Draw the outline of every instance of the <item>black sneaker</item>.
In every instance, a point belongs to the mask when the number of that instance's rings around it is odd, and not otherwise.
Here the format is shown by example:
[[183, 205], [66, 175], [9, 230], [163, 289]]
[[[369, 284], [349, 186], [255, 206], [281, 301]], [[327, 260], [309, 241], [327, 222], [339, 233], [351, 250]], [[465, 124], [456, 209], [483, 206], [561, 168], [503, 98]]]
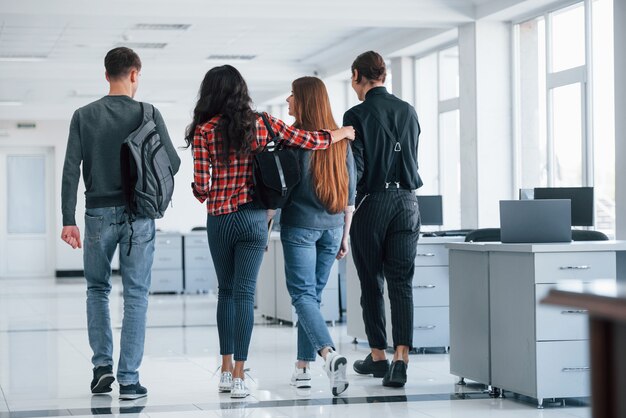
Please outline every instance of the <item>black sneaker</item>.
[[120, 392], [119, 399], [124, 400], [132, 400], [140, 398], [147, 396], [147, 389], [138, 382], [137, 383], [128, 385], [124, 385], [120, 384]]
[[112, 391], [111, 385], [115, 379], [112, 370], [112, 365], [102, 366], [93, 369], [93, 379], [90, 386], [92, 394], [102, 394], [110, 392]]
[[390, 387], [403, 387], [407, 380], [407, 367], [406, 363], [402, 360], [397, 360], [392, 362], [391, 366], [388, 371], [385, 375], [382, 382], [383, 386]]
[[381, 378], [385, 376], [389, 368], [389, 361], [387, 360], [373, 361], [372, 357], [370, 352], [364, 360], [358, 360], [354, 362], [353, 367], [354, 371], [360, 374], [367, 375], [372, 374], [374, 377]]

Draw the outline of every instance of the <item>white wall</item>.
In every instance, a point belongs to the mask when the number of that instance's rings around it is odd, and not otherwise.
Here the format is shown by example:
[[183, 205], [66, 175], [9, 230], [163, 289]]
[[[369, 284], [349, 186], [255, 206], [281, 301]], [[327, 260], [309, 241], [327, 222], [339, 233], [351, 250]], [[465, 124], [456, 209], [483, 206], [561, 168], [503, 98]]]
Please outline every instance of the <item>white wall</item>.
[[[83, 270], [82, 250], [73, 250], [59, 238], [62, 227], [61, 202], [61, 181], [69, 124], [69, 115], [67, 120], [37, 121], [37, 129], [15, 129], [16, 121], [0, 121], [0, 128], [7, 131], [8, 136], [0, 138], [0, 146], [30, 147], [53, 146], [54, 153], [55, 181], [54, 200], [56, 226], [54, 234], [56, 244], [55, 249], [56, 270]], [[157, 229], [186, 232], [195, 226], [204, 226], [206, 222], [206, 208], [195, 199], [191, 191], [190, 184], [193, 180], [193, 169], [192, 158], [190, 150], [178, 150], [181, 161], [181, 167], [175, 178], [176, 185], [172, 201], [173, 206], [168, 209], [164, 218], [156, 221]], [[161, 109], [174, 145], [178, 148], [184, 144], [184, 130], [189, 121], [185, 120], [168, 120], [168, 108]], [[83, 218], [85, 205], [82, 177], [79, 185], [76, 214], [76, 220], [82, 234], [84, 228], [84, 222]]]

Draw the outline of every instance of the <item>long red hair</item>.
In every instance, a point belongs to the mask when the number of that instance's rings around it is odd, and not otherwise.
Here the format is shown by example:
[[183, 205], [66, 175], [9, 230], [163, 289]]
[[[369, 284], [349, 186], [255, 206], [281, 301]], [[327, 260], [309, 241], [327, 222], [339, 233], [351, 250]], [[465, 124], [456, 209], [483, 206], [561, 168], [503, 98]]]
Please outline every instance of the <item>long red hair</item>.
[[[348, 142], [344, 140], [331, 145], [328, 149], [313, 152], [310, 166], [314, 188], [317, 196], [326, 209], [331, 213], [341, 213], [347, 205], [348, 199], [348, 173], [346, 161]], [[300, 129], [313, 131], [323, 129], [334, 130], [339, 129], [332, 115], [329, 97], [325, 85], [319, 78], [307, 76], [296, 79], [292, 84], [292, 91], [294, 99], [294, 114], [296, 121], [295, 126]]]

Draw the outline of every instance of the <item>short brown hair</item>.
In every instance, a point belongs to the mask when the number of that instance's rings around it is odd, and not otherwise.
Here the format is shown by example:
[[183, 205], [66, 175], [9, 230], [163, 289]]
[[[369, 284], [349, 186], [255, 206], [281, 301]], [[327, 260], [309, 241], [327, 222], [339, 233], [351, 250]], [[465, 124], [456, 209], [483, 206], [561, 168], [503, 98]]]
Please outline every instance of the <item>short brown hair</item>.
[[124, 77], [133, 69], [140, 71], [142, 66], [140, 58], [132, 49], [125, 47], [118, 47], [109, 51], [105, 57], [104, 62], [106, 71], [109, 77], [113, 79]]
[[361, 82], [362, 76], [371, 81], [376, 81], [385, 82], [386, 74], [386, 67], [385, 62], [381, 55], [373, 51], [368, 51], [359, 55], [354, 61], [351, 68], [353, 75], [355, 70], [358, 70], [357, 83]]

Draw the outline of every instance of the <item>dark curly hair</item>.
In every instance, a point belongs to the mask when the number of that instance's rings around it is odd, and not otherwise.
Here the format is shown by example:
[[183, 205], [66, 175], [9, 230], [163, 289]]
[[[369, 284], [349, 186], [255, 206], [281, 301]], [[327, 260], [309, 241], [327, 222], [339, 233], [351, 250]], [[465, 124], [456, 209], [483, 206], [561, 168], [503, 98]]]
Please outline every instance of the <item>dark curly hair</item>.
[[197, 126], [205, 123], [217, 115], [221, 115], [217, 129], [224, 143], [220, 158], [227, 165], [228, 157], [230, 151], [241, 152], [251, 152], [251, 142], [255, 139], [256, 131], [256, 115], [251, 108], [251, 99], [248, 92], [247, 84], [238, 70], [229, 64], [212, 68], [207, 72], [202, 82], [194, 111], [192, 123], [187, 127], [185, 139], [188, 148], [192, 143]]

